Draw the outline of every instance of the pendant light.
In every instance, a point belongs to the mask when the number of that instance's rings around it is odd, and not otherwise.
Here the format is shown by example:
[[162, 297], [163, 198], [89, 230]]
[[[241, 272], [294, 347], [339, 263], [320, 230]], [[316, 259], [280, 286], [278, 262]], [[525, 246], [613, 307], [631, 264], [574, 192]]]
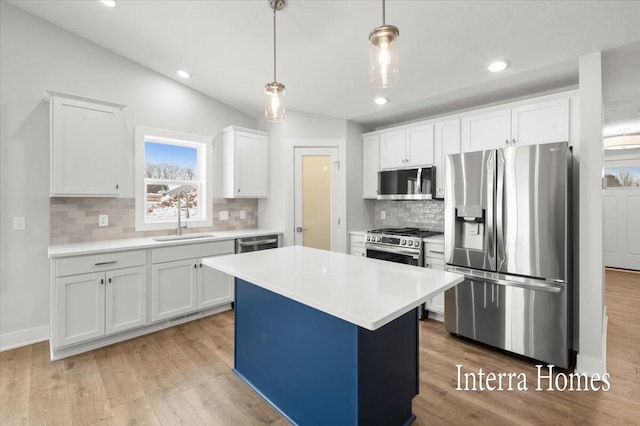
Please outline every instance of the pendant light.
[[385, 0], [382, 0], [382, 26], [377, 27], [372, 30], [369, 35], [369, 39], [371, 43], [370, 50], [370, 81], [371, 85], [377, 88], [387, 88], [395, 86], [398, 82], [399, 78], [398, 44], [399, 30], [396, 26], [385, 24]]
[[276, 11], [282, 10], [285, 6], [285, 0], [268, 0], [269, 7], [273, 10], [273, 56], [274, 76], [273, 81], [265, 85], [265, 120], [272, 122], [279, 122], [284, 121], [285, 112], [284, 103], [284, 94], [285, 86], [281, 83], [277, 82], [276, 75]]

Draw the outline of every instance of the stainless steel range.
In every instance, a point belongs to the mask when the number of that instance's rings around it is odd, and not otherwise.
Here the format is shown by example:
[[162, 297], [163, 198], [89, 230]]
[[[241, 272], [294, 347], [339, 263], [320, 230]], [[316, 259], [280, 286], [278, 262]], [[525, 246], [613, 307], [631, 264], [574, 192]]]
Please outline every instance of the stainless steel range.
[[441, 234], [442, 233], [414, 228], [385, 228], [367, 231], [365, 238], [366, 257], [418, 266], [423, 266], [424, 259], [423, 252], [423, 243], [421, 239]]

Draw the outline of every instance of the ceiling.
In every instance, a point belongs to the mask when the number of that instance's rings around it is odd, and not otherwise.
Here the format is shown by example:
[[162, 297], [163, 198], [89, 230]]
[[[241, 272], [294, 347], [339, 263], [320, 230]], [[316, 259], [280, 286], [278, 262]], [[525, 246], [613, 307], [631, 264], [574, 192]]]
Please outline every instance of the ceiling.
[[[278, 34], [277, 80], [286, 85], [286, 105], [288, 109], [347, 119], [373, 128], [454, 111], [577, 85], [578, 56], [640, 40], [640, 1], [448, 1], [388, 0], [386, 6], [387, 23], [400, 28], [400, 82], [397, 87], [382, 91], [371, 88], [368, 81], [368, 33], [381, 23], [381, 1], [354, 0], [350, 1], [287, 0], [287, 7], [277, 14]], [[120, 0], [117, 8], [109, 9], [96, 0], [49, 1], [10, 0], [11, 4], [251, 115], [257, 117], [263, 114], [263, 85], [272, 79], [272, 12], [266, 0], [200, 1], [154, 1]], [[512, 65], [500, 74], [489, 73], [485, 67], [496, 58], [507, 58]], [[379, 93], [389, 98], [389, 104], [380, 108], [371, 101]], [[193, 77], [185, 82], [176, 76], [176, 69], [187, 69]]]
[[615, 48], [603, 52], [603, 83], [605, 126], [603, 130], [604, 136], [619, 135], [624, 133], [633, 134], [640, 134], [640, 41]]

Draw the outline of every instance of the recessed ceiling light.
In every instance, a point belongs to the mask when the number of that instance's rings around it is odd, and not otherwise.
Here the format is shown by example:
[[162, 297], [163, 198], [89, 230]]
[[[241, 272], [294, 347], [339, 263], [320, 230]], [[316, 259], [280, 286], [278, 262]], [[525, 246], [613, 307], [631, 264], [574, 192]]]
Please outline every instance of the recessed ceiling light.
[[177, 73], [181, 78], [187, 79], [191, 77], [190, 73], [184, 70], [178, 70]]
[[111, 8], [113, 8], [117, 6], [117, 4], [116, 0], [100, 0], [102, 4], [103, 4]]
[[491, 72], [499, 72], [505, 70], [508, 66], [508, 62], [506, 61], [497, 61], [492, 63], [488, 66], [488, 70]]
[[384, 105], [388, 103], [388, 99], [384, 97], [376, 97], [375, 99], [374, 97], [374, 102], [378, 105]]

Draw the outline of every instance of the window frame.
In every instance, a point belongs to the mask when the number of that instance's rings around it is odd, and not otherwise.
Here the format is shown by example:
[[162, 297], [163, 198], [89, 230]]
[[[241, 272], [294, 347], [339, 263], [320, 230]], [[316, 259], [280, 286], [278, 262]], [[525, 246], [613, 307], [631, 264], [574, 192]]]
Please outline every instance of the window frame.
[[[187, 228], [213, 227], [213, 186], [212, 181], [213, 175], [212, 171], [213, 165], [213, 137], [136, 125], [134, 129], [134, 161], [135, 231], [167, 230], [176, 229], [177, 219], [169, 221], [146, 222], [146, 190], [147, 180], [145, 176], [145, 141], [194, 148], [198, 148], [198, 180], [201, 189], [198, 193], [198, 209], [200, 213], [198, 219], [184, 219]], [[191, 180], [183, 182], [188, 185], [192, 184]]]

